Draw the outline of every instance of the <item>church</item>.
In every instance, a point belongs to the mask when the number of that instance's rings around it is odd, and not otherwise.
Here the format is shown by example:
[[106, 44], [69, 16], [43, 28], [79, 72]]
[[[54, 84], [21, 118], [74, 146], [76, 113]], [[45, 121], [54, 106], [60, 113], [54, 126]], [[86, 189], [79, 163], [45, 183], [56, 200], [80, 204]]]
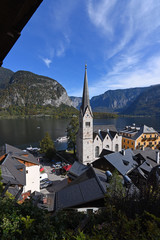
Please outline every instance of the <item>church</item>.
[[87, 65], [85, 65], [84, 85], [83, 90], [82, 104], [80, 108], [79, 121], [79, 128], [77, 136], [77, 155], [78, 161], [86, 165], [91, 163], [97, 159], [98, 159], [103, 150], [107, 150], [115, 152], [121, 151], [122, 147], [121, 148], [122, 142], [122, 136], [119, 136], [118, 132], [114, 126], [102, 125], [93, 125], [93, 115], [92, 110], [90, 105], [89, 94], [88, 86], [87, 69]]

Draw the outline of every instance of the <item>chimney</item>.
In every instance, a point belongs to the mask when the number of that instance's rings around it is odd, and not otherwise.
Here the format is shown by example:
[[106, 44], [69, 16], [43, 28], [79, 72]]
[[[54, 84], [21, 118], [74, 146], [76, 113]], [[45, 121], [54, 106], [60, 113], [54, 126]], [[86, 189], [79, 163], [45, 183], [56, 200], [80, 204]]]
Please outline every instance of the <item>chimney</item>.
[[159, 153], [160, 152], [156, 152], [156, 160], [157, 164], [160, 164]]
[[124, 157], [125, 155], [125, 149], [122, 149], [121, 152]]

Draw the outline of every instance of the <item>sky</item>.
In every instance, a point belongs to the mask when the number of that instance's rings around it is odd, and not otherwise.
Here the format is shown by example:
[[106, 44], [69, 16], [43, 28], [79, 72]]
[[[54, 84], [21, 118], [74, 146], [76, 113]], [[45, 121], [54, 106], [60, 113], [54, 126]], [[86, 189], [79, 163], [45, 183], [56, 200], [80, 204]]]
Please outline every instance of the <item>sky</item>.
[[19, 70], [23, 70], [30, 71], [37, 74], [47, 76], [56, 80], [65, 88], [69, 96], [74, 96], [81, 97], [83, 87], [85, 64], [87, 64], [87, 68], [89, 91], [90, 98], [102, 94], [107, 90], [122, 89], [136, 87], [141, 87], [160, 84], [160, 0], [44, 0], [22, 31], [21, 36], [8, 54], [4, 61], [2, 66], [10, 69], [15, 72]]

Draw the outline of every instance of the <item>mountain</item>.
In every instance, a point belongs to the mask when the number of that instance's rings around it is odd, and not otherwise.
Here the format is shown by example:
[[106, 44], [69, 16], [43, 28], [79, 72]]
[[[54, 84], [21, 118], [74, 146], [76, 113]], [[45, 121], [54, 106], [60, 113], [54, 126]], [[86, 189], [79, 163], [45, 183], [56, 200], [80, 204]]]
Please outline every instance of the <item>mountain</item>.
[[[121, 89], [117, 90], [109, 90], [107, 91], [103, 94], [91, 98], [90, 102], [93, 112], [104, 112], [117, 113], [127, 115], [160, 115], [160, 85], [156, 85], [152, 86], [139, 88]], [[72, 102], [73, 106], [79, 109], [79, 107], [81, 104], [81, 98], [71, 97]]]
[[[0, 92], [0, 107], [2, 108], [6, 108], [12, 105], [21, 106], [37, 105], [44, 106], [49, 105], [53, 106], [58, 107], [62, 104], [66, 105], [71, 106], [71, 101], [67, 94], [66, 90], [55, 80], [47, 77], [35, 74], [31, 72], [23, 71], [19, 71], [15, 73], [13, 73], [1, 68], [1, 76], [2, 81], [6, 87], [1, 87]], [[4, 79], [3, 76], [7, 76]], [[10, 78], [9, 80], [9, 76], [11, 76]]]
[[133, 115], [160, 115], [160, 84], [158, 85], [150, 86], [150, 87], [145, 90], [147, 91], [145, 91], [139, 95], [131, 105], [123, 111], [124, 114]]
[[1, 67], [0, 68], [0, 89], [2, 89], [6, 88], [6, 87], [8, 84], [10, 80], [14, 73], [14, 72], [8, 69]]
[[93, 111], [100, 112], [102, 111], [107, 112], [119, 112], [124, 111], [124, 109], [128, 107], [134, 102], [136, 98], [146, 90], [146, 88], [131, 88], [129, 89], [110, 90], [109, 90], [105, 92], [105, 93], [98, 96], [92, 97], [91, 102], [91, 106], [93, 110]]
[[70, 96], [70, 98], [72, 102], [72, 106], [78, 109], [79, 111], [82, 101], [82, 97], [78, 97]]

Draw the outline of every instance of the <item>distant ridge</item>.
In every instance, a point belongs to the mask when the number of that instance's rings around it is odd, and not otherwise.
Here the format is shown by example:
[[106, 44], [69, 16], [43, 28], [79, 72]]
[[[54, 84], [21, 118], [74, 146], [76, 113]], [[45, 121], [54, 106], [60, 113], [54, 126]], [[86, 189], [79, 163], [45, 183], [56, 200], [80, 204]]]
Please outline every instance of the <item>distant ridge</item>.
[[[90, 101], [92, 109], [95, 112], [104, 112], [117, 113], [125, 115], [152, 115], [159, 116], [160, 114], [160, 84], [156, 84], [158, 85], [153, 85], [148, 87], [134, 88], [125, 89], [111, 90], [106, 91], [105, 93], [98, 96], [92, 97]], [[81, 105], [80, 98], [78, 98], [78, 102], [77, 109]], [[76, 103], [76, 97], [72, 97], [71, 100], [73, 99], [74, 103]]]

